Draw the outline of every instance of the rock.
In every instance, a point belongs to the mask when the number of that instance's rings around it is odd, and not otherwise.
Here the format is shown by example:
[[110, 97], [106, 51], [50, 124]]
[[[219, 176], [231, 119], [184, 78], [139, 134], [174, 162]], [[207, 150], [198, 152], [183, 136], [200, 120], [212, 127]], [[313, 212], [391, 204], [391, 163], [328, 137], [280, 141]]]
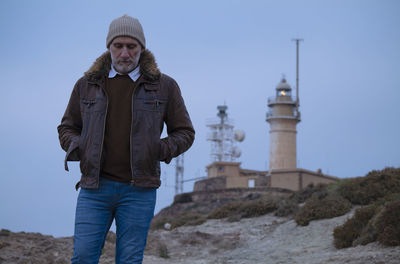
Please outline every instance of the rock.
[[169, 223], [165, 223], [164, 225], [164, 229], [169, 230], [171, 229], [171, 224]]

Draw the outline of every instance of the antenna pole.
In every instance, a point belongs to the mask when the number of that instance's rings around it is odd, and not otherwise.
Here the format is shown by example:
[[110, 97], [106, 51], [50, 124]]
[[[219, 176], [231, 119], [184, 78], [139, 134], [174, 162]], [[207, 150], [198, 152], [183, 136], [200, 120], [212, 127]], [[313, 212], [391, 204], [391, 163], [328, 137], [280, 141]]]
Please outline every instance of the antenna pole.
[[183, 192], [183, 188], [184, 166], [184, 154], [182, 154], [175, 158], [175, 160], [176, 164], [174, 165], [176, 166], [175, 171], [176, 176], [175, 181], [175, 195], [176, 195]]
[[299, 42], [304, 40], [302, 39], [294, 39], [291, 41], [296, 41], [296, 110], [298, 116], [299, 114]]

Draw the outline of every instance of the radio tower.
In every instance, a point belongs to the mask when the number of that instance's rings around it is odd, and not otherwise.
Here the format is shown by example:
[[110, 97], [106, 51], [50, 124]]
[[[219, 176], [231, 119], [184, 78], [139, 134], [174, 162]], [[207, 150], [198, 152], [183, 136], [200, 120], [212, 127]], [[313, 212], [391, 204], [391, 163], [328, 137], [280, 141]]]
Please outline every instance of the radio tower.
[[211, 160], [214, 162], [233, 162], [241, 156], [241, 150], [236, 146], [236, 142], [241, 142], [245, 139], [245, 134], [243, 130], [238, 130], [234, 131], [233, 120], [229, 119], [226, 111], [228, 107], [225, 105], [217, 106], [219, 120], [209, 120], [207, 125], [210, 129], [207, 140], [211, 142]]
[[183, 186], [184, 168], [184, 154], [182, 154], [175, 158], [176, 174], [175, 191], [175, 195], [176, 195], [183, 192]]
[[226, 111], [228, 107], [225, 105], [217, 106], [218, 112], [217, 116], [219, 117], [219, 121], [210, 120], [209, 124], [207, 124], [211, 131], [211, 132], [208, 136], [207, 140], [212, 142], [211, 159], [214, 161], [219, 161], [217, 162], [226, 161], [233, 161], [234, 158], [232, 154], [233, 138], [233, 127], [232, 120], [228, 119], [228, 115]]

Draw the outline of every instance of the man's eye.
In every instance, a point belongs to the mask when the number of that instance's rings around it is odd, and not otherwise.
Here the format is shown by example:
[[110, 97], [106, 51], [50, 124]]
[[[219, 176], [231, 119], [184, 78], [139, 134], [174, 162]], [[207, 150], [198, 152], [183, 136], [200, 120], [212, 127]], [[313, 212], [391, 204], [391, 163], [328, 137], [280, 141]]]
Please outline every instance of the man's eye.
[[128, 45], [128, 49], [134, 49], [136, 46], [137, 45]]
[[114, 44], [114, 47], [119, 49], [123, 47], [122, 46], [121, 44]]

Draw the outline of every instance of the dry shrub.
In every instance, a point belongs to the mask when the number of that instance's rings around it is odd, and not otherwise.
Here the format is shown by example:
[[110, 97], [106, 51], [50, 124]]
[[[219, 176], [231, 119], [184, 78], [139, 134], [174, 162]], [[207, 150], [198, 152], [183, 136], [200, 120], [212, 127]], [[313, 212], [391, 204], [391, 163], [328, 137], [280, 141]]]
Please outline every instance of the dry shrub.
[[170, 258], [169, 255], [168, 249], [166, 244], [160, 241], [157, 246], [157, 249], [159, 257], [167, 259], [168, 258]]
[[291, 216], [295, 215], [298, 211], [299, 210], [299, 206], [296, 200], [292, 198], [291, 198], [284, 197], [277, 201], [277, 209], [274, 214], [275, 216], [282, 217]]
[[153, 219], [151, 223], [150, 229], [155, 230], [159, 229], [163, 229], [166, 223], [170, 223], [171, 225], [171, 229], [173, 229], [182, 226], [194, 225], [198, 225], [202, 224], [206, 221], [206, 217], [201, 212], [191, 211], [187, 211], [172, 217], [167, 217], [163, 218]]
[[339, 182], [337, 191], [341, 195], [348, 200], [354, 204], [362, 205], [366, 205], [371, 203], [383, 197], [388, 194], [393, 193], [400, 193], [400, 168], [386, 168], [379, 171], [375, 170], [370, 172], [364, 177], [360, 177], [349, 179], [345, 179]]
[[311, 198], [314, 193], [326, 193], [329, 185], [323, 184], [317, 184], [315, 185], [311, 183], [305, 188], [301, 190], [297, 191], [293, 193], [288, 197], [283, 197], [278, 200], [277, 205], [277, 209], [274, 215], [276, 216], [283, 217], [296, 215], [299, 210], [299, 203], [303, 203], [310, 198]]
[[242, 216], [240, 214], [237, 214], [229, 216], [226, 220], [228, 222], [237, 222], [241, 220], [242, 218]]
[[400, 246], [400, 199], [393, 201], [389, 202], [382, 211], [382, 213], [379, 218], [377, 225], [378, 235], [379, 233], [377, 240], [384, 245], [391, 246]]
[[263, 197], [255, 200], [243, 201], [235, 202], [228, 204], [216, 209], [209, 214], [208, 218], [215, 219], [219, 219], [229, 217], [230, 219], [239, 220], [242, 218], [247, 218], [259, 216], [264, 215], [273, 211], [277, 209], [276, 201], [273, 198]]
[[171, 229], [173, 229], [182, 226], [194, 225], [198, 225], [203, 224], [206, 220], [206, 218], [203, 214], [191, 211], [189, 211], [172, 218], [171, 223]]
[[274, 200], [270, 199], [265, 199], [262, 198], [258, 199], [245, 202], [241, 207], [240, 210], [242, 217], [247, 218], [260, 216], [271, 212], [277, 209], [276, 203]]
[[164, 228], [165, 224], [165, 223], [170, 222], [170, 220], [166, 218], [153, 218], [152, 222], [151, 223], [150, 228], [151, 230], [155, 230]]
[[186, 203], [193, 202], [193, 201], [192, 197], [190, 193], [184, 193], [180, 194], [177, 194], [174, 198], [174, 202], [173, 202], [174, 204], [179, 203]]
[[373, 205], [368, 206], [357, 209], [353, 217], [349, 219], [341, 226], [336, 227], [333, 232], [334, 240], [334, 244], [336, 248], [344, 248], [352, 246], [354, 241], [359, 238], [362, 233], [363, 229], [366, 227], [370, 220], [375, 214], [377, 207]]
[[[380, 199], [371, 205], [377, 207], [375, 214], [371, 219], [368, 224], [361, 233], [360, 237], [353, 242], [353, 246], [361, 245], [365, 245], [372, 242], [377, 241], [378, 235], [382, 235], [383, 231], [380, 229], [384, 229], [381, 227], [387, 225], [385, 224], [382, 225], [382, 219], [384, 222], [386, 218], [383, 214], [391, 213], [391, 209], [386, 209], [393, 201], [400, 200], [400, 193], [396, 193], [394, 194], [390, 194]], [[388, 245], [385, 242], [384, 244]]]
[[[371, 218], [367, 224], [362, 230], [359, 236], [352, 242], [352, 246], [354, 247], [360, 245], [365, 245], [372, 242], [376, 241], [377, 237], [376, 220], [379, 217], [381, 210], [384, 207], [380, 206], [382, 207], [376, 207], [375, 214]], [[370, 205], [366, 207], [373, 206], [374, 205]]]
[[241, 206], [242, 202], [233, 202], [231, 203], [230, 203], [221, 207], [217, 208], [210, 213], [208, 217], [208, 218], [213, 219], [220, 219], [232, 216], [238, 211]]
[[400, 245], [400, 193], [395, 194], [390, 194], [370, 205], [357, 209], [354, 216], [346, 221], [343, 225], [335, 228], [334, 233], [334, 243], [336, 248], [343, 248], [352, 246], [363, 245], [376, 241], [388, 246], [396, 246]]
[[351, 208], [351, 203], [342, 197], [336, 194], [323, 191], [314, 193], [311, 198], [307, 200], [305, 204], [299, 211], [295, 216], [295, 220], [298, 225], [307, 226], [311, 220], [331, 218], [343, 215], [348, 212]]
[[312, 195], [317, 192], [321, 192], [326, 191], [327, 187], [327, 185], [325, 184], [319, 184], [315, 185], [311, 183], [307, 187], [292, 194], [290, 197], [291, 198], [298, 203], [304, 203], [307, 199], [311, 198]]

